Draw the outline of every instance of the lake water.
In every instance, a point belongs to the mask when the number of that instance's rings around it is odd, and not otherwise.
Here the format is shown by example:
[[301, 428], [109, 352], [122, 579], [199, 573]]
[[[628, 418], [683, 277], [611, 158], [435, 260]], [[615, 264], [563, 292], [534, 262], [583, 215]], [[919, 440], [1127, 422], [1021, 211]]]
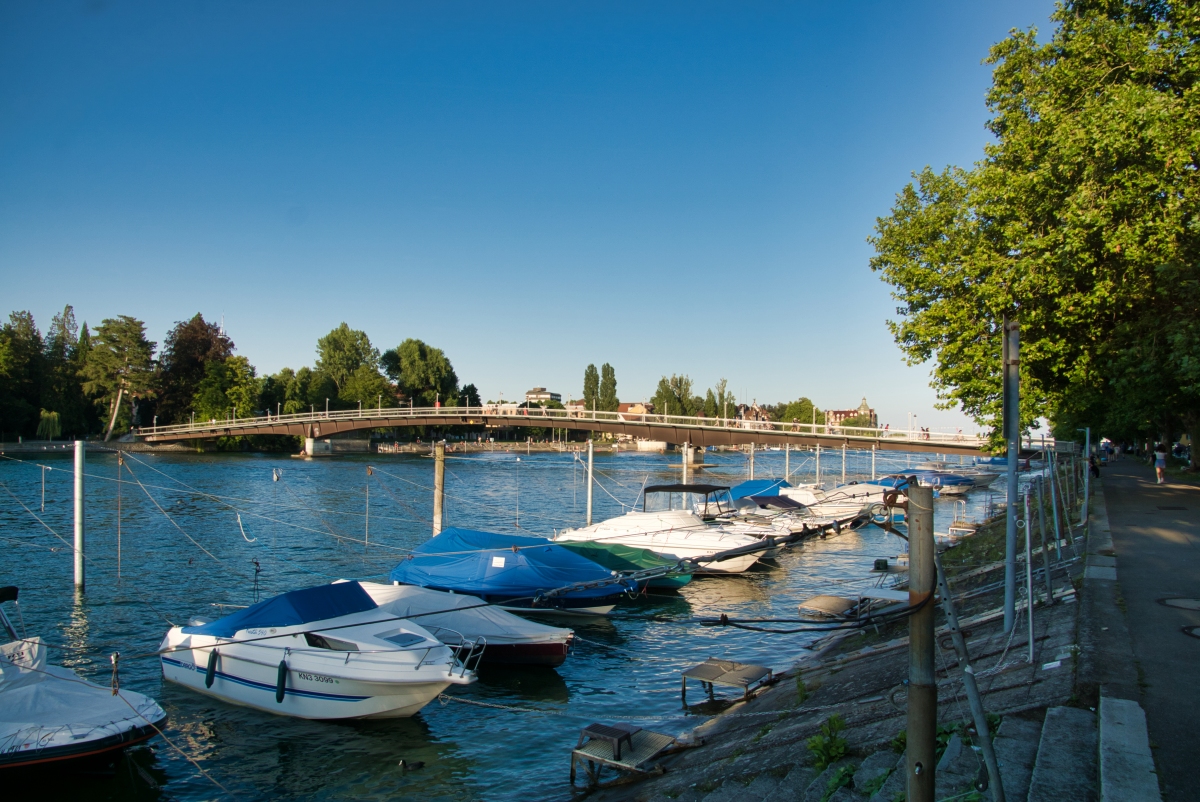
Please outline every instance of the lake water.
[[[462, 702], [433, 703], [411, 719], [345, 723], [308, 722], [230, 706], [162, 681], [157, 658], [135, 656], [154, 651], [170, 623], [218, 613], [213, 604], [245, 605], [254, 601], [256, 559], [262, 596], [342, 578], [382, 580], [405, 552], [430, 536], [432, 460], [414, 455], [369, 455], [306, 462], [278, 455], [131, 455], [118, 494], [116, 457], [88, 454], [88, 593], [77, 604], [72, 589], [72, 466], [70, 458], [16, 454], [0, 464], [0, 584], [19, 584], [24, 624], [52, 644], [51, 660], [107, 684], [110, 652], [121, 651], [121, 684], [155, 698], [170, 716], [166, 734], [179, 750], [157, 738], [132, 752], [111, 777], [53, 777], [44, 790], [84, 799], [156, 798], [147, 776], [174, 800], [203, 800], [224, 795], [180, 750], [232, 793], [247, 799], [353, 799], [502, 800], [560, 798], [567, 796], [569, 755], [581, 727], [594, 721], [635, 720], [637, 725], [676, 735], [701, 723], [714, 711], [684, 711], [679, 698], [681, 670], [712, 656], [787, 669], [817, 634], [770, 635], [698, 623], [726, 612], [732, 617], [796, 617], [798, 602], [814, 594], [847, 592], [870, 581], [874, 558], [895, 556], [903, 547], [898, 539], [873, 526], [795, 547], [771, 564], [742, 575], [698, 578], [674, 595], [626, 600], [604, 620], [569, 620], [579, 638], [572, 656], [558, 669], [508, 669], [485, 672], [477, 684], [448, 691]], [[583, 523], [586, 493], [584, 469], [575, 454], [495, 451], [448, 458], [446, 484], [447, 525], [540, 536]], [[679, 481], [679, 455], [627, 452], [596, 456], [595, 520], [619, 515], [646, 484]], [[710, 453], [695, 480], [730, 485], [747, 477], [745, 454]], [[759, 452], [756, 476], [782, 476], [785, 457], [781, 452]], [[879, 452], [877, 468], [882, 475], [929, 457]], [[812, 454], [792, 453], [793, 481], [812, 481]], [[850, 453], [847, 479], [869, 477], [871, 455]], [[841, 479], [841, 452], [822, 454], [823, 479]], [[938, 500], [936, 529], [943, 532], [956, 511], [953, 499]], [[975, 491], [968, 500], [968, 515], [978, 518], [989, 495]], [[426, 764], [415, 772], [400, 769], [400, 760]], [[36, 465], [45, 464], [45, 512], [41, 512], [42, 472]]]

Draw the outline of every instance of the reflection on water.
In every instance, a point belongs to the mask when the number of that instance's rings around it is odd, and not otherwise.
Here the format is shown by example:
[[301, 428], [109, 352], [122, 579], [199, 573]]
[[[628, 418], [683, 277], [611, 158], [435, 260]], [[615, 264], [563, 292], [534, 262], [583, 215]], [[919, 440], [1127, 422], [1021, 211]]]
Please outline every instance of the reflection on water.
[[[626, 598], [609, 618], [545, 619], [552, 625], [573, 627], [578, 637], [572, 654], [560, 669], [517, 668], [487, 671], [475, 685], [450, 689], [456, 701], [433, 703], [412, 719], [348, 723], [309, 722], [237, 707], [162, 682], [156, 658], [137, 657], [155, 650], [169, 622], [220, 613], [214, 604], [245, 605], [254, 601], [254, 560], [261, 566], [260, 590], [266, 596], [339, 578], [381, 578], [412, 548], [430, 536], [432, 461], [421, 456], [377, 455], [308, 462], [263, 455], [130, 455], [129, 466], [175, 523], [166, 520], [135, 483], [124, 485], [122, 508], [122, 584], [116, 578], [115, 498], [112, 457], [88, 455], [89, 592], [78, 604], [71, 590], [71, 554], [42, 549], [31, 572], [33, 548], [14, 545], [0, 549], [0, 584], [19, 583], [28, 630], [69, 649], [50, 654], [102, 684], [108, 680], [108, 653], [122, 651], [121, 686], [156, 697], [169, 715], [168, 737], [229, 789], [248, 799], [331, 799], [526, 800], [567, 795], [566, 755], [588, 722], [625, 719], [666, 733], [682, 733], [716, 709], [680, 710], [680, 672], [712, 655], [786, 669], [814, 635], [769, 635], [698, 624], [712, 617], [795, 617], [798, 602], [818, 593], [852, 593], [868, 581], [874, 558], [896, 556], [902, 541], [873, 527], [800, 544], [746, 575], [700, 577], [676, 592]], [[583, 523], [585, 486], [573, 454], [494, 453], [451, 459], [447, 466], [447, 523], [514, 534], [546, 535]], [[174, 750], [158, 739], [106, 778], [55, 779], [55, 795], [87, 799], [158, 798], [136, 769], [163, 785], [162, 796], [182, 800], [212, 799], [217, 790]], [[679, 463], [672, 455], [627, 453], [597, 455], [596, 519], [623, 514], [647, 482], [676, 481]], [[72, 487], [69, 456], [47, 476], [46, 523], [70, 540]], [[0, 523], [7, 539], [45, 545], [61, 545], [10, 501], [0, 498]], [[40, 471], [34, 466], [0, 462], [0, 480], [31, 505], [40, 496]], [[742, 454], [706, 454], [705, 481], [732, 485], [745, 475]], [[782, 475], [783, 455], [775, 452], [756, 457], [758, 476]], [[944, 530], [953, 512], [953, 502], [937, 502], [938, 530]], [[869, 457], [849, 454], [848, 472], [869, 470]], [[790, 467], [802, 472], [813, 464], [794, 452]], [[376, 466], [367, 507], [365, 466]]]

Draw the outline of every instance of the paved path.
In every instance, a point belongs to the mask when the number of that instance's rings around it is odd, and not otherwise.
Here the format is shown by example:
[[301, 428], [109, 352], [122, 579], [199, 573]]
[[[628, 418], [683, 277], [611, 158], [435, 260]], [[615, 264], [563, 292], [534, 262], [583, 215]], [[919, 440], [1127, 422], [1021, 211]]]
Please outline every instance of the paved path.
[[1126, 609], [1131, 640], [1142, 686], [1141, 703], [1145, 710], [1164, 797], [1168, 801], [1197, 799], [1195, 766], [1200, 743], [1200, 639], [1184, 634], [1183, 627], [1200, 626], [1200, 611], [1166, 607], [1158, 601], [1167, 598], [1200, 599], [1200, 486], [1155, 485], [1153, 468], [1133, 461], [1121, 461], [1104, 468], [1103, 485], [1116, 560], [1117, 579]]

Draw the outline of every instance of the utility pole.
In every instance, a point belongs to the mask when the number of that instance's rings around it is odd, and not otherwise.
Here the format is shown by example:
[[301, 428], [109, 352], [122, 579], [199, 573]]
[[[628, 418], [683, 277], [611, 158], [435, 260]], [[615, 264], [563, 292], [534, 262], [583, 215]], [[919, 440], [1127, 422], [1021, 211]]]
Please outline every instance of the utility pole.
[[591, 527], [593, 520], [593, 473], [594, 445], [592, 439], [589, 438], [587, 442], [587, 482], [586, 505], [586, 525]]
[[937, 579], [935, 563], [936, 548], [934, 539], [932, 488], [916, 486], [908, 488], [909, 552], [909, 607], [918, 609], [909, 616], [910, 641], [909, 682], [907, 710], [906, 795], [908, 802], [934, 802], [936, 760], [937, 690], [935, 668], [934, 609], [933, 598]]
[[76, 592], [82, 593], [85, 589], [85, 442], [81, 440], [76, 440], [74, 456], [74, 584]]
[[433, 521], [433, 536], [440, 534], [443, 528], [444, 510], [445, 447], [445, 441], [438, 441], [434, 447], [434, 467], [435, 471], [434, 480]]
[[1010, 632], [1015, 625], [1016, 559], [1018, 508], [1018, 489], [1017, 466], [1019, 455], [1019, 329], [1016, 320], [1010, 321], [1006, 315], [1002, 320], [1003, 340], [1003, 432], [1007, 445], [1007, 487], [1004, 595], [1004, 633]]

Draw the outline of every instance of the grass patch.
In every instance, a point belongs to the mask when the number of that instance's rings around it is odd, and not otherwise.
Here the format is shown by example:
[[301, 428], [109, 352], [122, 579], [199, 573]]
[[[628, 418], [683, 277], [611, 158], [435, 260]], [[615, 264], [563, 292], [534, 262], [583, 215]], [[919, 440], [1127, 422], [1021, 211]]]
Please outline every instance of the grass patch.
[[773, 724], [768, 723], [762, 726], [755, 735], [752, 740], [753, 742], [757, 742], [767, 735], [773, 729]]
[[856, 788], [863, 796], [870, 797], [879, 791], [895, 769], [889, 769], [869, 782], [864, 784], [861, 788]]

